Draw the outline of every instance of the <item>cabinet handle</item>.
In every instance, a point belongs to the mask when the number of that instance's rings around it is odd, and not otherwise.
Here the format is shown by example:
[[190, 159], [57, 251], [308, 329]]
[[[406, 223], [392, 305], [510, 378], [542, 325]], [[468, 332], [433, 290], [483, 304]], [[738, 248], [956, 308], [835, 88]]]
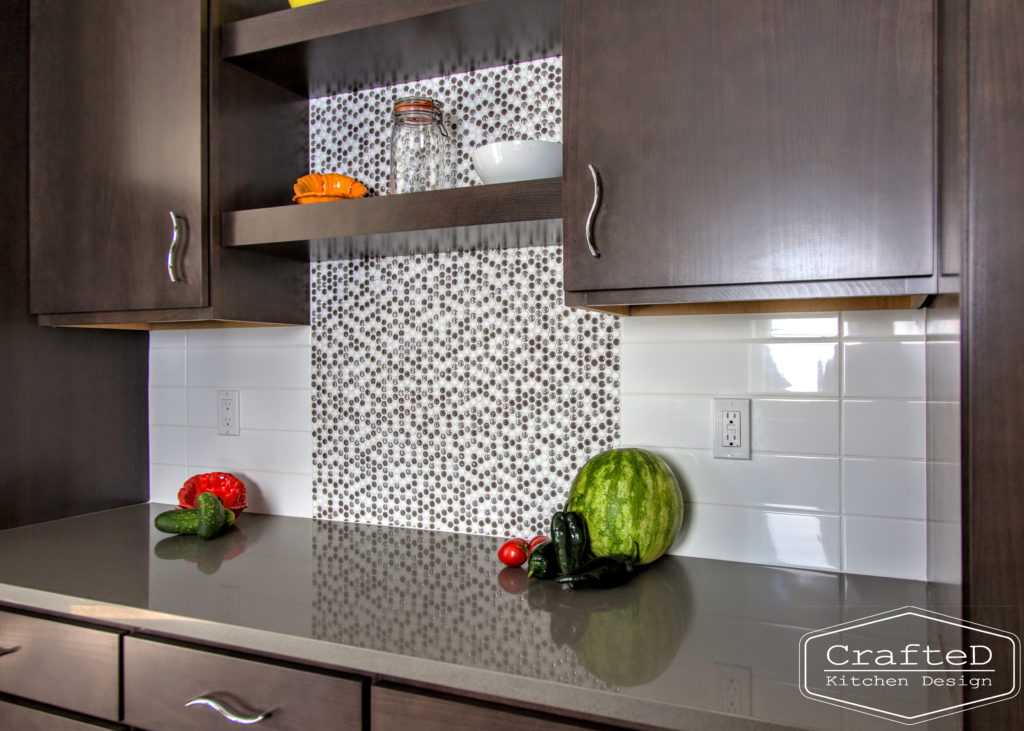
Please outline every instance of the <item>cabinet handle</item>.
[[587, 217], [585, 231], [586, 242], [591, 255], [596, 258], [601, 256], [595, 246], [593, 236], [593, 225], [597, 210], [601, 202], [602, 190], [599, 174], [593, 164], [588, 164], [588, 168], [593, 178], [594, 190], [593, 202]]
[[229, 721], [236, 724], [249, 725], [257, 723], [272, 715], [270, 710], [255, 716], [249, 716], [241, 715], [233, 711], [215, 699], [203, 696], [201, 696], [186, 703], [186, 707], [197, 705], [204, 705], [209, 707], [216, 711]]
[[176, 283], [185, 279], [178, 274], [177, 261], [179, 246], [183, 249], [186, 244], [187, 238], [187, 219], [178, 215], [171, 211], [170, 216], [172, 224], [172, 236], [167, 256], [167, 270], [169, 278], [172, 283]]
[[14, 653], [21, 649], [21, 645], [19, 645], [8, 648], [0, 647], [0, 657]]

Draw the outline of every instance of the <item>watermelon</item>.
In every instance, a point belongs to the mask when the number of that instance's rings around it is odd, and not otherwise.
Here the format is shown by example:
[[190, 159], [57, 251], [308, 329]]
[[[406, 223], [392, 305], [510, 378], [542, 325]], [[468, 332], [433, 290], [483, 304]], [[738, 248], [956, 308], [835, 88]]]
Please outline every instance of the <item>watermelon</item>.
[[660, 457], [646, 450], [635, 448], [619, 448], [603, 452], [590, 459], [579, 471], [572, 482], [565, 510], [580, 513], [587, 524], [591, 549], [595, 556], [622, 554], [630, 555], [638, 548], [638, 564], [650, 563], [661, 556], [671, 547], [681, 526], [683, 515], [683, 497], [678, 483], [670, 468]]

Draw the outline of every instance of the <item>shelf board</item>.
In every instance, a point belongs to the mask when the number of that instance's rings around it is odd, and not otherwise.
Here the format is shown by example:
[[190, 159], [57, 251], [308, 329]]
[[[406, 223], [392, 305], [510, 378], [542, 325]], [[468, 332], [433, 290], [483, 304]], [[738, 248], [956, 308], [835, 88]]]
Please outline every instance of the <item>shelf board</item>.
[[221, 215], [221, 245], [298, 259], [327, 260], [492, 248], [510, 248], [555, 244], [561, 242], [562, 178], [547, 179], [310, 204], [227, 212]]
[[319, 3], [260, 15], [225, 24], [221, 29], [221, 58], [309, 98], [366, 88], [372, 88], [561, 54], [561, 0], [325, 0]]

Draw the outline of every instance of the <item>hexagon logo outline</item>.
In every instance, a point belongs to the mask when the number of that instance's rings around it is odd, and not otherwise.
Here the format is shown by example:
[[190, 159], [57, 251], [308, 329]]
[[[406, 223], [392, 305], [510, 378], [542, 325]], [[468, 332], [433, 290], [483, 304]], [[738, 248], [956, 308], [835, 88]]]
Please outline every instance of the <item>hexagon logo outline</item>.
[[[986, 705], [1011, 699], [1019, 695], [1021, 684], [1021, 644], [1019, 638], [1013, 633], [937, 612], [912, 606], [905, 606], [899, 608], [826, 627], [804, 634], [799, 641], [798, 673], [800, 694], [809, 699], [885, 719], [905, 725], [914, 725]], [[808, 670], [807, 651], [809, 643], [816, 639], [909, 616], [952, 626], [1005, 640], [1012, 645], [1010, 674], [1012, 683], [1009, 689], [995, 696], [976, 699], [912, 715], [907, 715], [896, 712], [826, 695], [812, 690], [808, 682]]]

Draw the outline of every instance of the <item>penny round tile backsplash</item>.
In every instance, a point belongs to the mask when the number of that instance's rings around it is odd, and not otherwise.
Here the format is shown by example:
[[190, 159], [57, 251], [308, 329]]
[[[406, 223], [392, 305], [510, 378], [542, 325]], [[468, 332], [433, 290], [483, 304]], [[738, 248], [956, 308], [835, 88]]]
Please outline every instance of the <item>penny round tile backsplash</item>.
[[[544, 533], [551, 513], [561, 508], [573, 476], [591, 455], [616, 445], [619, 438], [619, 319], [563, 306], [560, 242], [539, 240], [524, 248], [499, 248], [504, 242], [482, 242], [480, 250], [311, 263], [314, 518], [493, 535]], [[365, 182], [376, 195], [386, 190], [390, 102], [399, 96], [422, 95], [440, 99], [449, 112], [456, 146], [455, 185], [478, 184], [468, 156], [478, 144], [516, 137], [560, 140], [561, 62], [557, 57], [391, 87], [310, 100], [311, 171], [347, 173]]]

